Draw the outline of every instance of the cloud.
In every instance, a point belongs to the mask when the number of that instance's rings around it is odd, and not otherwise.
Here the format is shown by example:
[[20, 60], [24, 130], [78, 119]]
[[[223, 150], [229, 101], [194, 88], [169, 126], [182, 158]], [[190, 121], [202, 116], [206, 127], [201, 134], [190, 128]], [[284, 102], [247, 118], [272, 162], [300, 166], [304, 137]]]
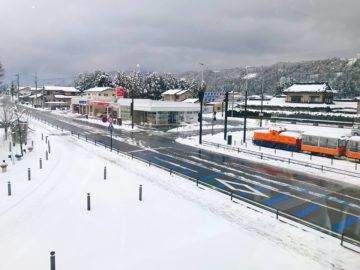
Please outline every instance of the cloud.
[[111, 70], [122, 69], [133, 69], [137, 63], [150, 70], [178, 72], [190, 69], [199, 69], [198, 62], [205, 62], [206, 68], [217, 69], [249, 65], [263, 65], [281, 61], [294, 61], [339, 56], [349, 57], [358, 52], [360, 45], [360, 33], [358, 12], [360, 8], [360, 2], [356, 0], [341, 1], [337, 0], [269, 0], [242, 1], [238, 0], [209, 1], [201, 0], [194, 1], [186, 0], [178, 1], [156, 0], [70, 0], [35, 0], [31, 2], [27, 0], [8, 1], [0, 0], [0, 31], [1, 35], [0, 52], [0, 59], [8, 73], [32, 73], [36, 71], [45, 76], [65, 76], [97, 69]]

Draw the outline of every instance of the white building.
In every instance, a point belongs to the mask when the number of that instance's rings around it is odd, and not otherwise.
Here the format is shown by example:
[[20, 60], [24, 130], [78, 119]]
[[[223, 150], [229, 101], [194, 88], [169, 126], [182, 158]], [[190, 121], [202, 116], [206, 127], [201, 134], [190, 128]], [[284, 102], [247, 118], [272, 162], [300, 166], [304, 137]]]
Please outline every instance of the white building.
[[[197, 121], [197, 117], [200, 110], [200, 103], [173, 102], [175, 101], [159, 101], [147, 99], [134, 99], [134, 123], [139, 125], [160, 126], [178, 125], [182, 123], [193, 123]], [[131, 105], [132, 99], [123, 98], [125, 99], [120, 99], [116, 102], [120, 105], [119, 116], [123, 121], [131, 121], [132, 118], [131, 113]]]

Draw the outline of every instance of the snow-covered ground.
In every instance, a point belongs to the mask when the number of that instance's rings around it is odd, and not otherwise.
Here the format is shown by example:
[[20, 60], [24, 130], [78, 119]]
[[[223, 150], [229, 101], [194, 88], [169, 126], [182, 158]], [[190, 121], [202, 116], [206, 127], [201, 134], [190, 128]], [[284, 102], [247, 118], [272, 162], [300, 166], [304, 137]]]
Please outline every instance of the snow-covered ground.
[[[249, 150], [260, 153], [274, 155], [288, 159], [326, 166], [351, 172], [360, 174], [360, 164], [355, 165], [355, 162], [343, 159], [333, 159], [333, 162], [330, 158], [318, 156], [311, 156], [305, 153], [292, 153], [288, 151], [263, 147], [260, 147], [252, 144], [253, 130], [259, 127], [256, 120], [250, 119], [249, 118], [247, 127], [252, 130], [248, 130], [246, 134], [247, 142], [246, 144], [242, 143], [243, 135], [242, 131], [233, 132], [229, 131], [227, 135], [232, 135], [232, 145], [240, 149]], [[203, 145], [198, 145], [198, 136], [192, 136], [187, 138], [178, 138], [177, 142], [229, 155], [256, 161], [268, 164], [314, 174], [336, 180], [357, 185], [360, 185], [359, 177], [355, 177], [337, 173], [322, 171], [318, 169], [311, 168], [286, 162], [282, 162], [265, 159], [244, 153], [220, 148], [215, 146]], [[284, 128], [289, 131], [302, 133], [308, 131], [326, 134], [345, 136], [350, 135], [351, 129], [347, 128], [341, 128], [291, 124], [278, 124], [275, 126], [268, 121], [264, 121], [263, 127], [266, 129], [270, 127]], [[221, 132], [213, 135], [203, 135], [203, 142], [211, 142], [222, 145], [226, 145], [228, 143], [224, 139], [224, 133]]]
[[[26, 154], [21, 161], [9, 162], [8, 171], [0, 174], [0, 269], [49, 269], [49, 251], [56, 251], [56, 269], [104, 269], [108, 270], [129, 269], [311, 269], [357, 269], [360, 263], [360, 255], [342, 247], [339, 240], [309, 229], [280, 222], [271, 214], [240, 202], [236, 205], [224, 195], [209, 189], [199, 189], [192, 182], [137, 161], [109, 152], [102, 148], [80, 141], [66, 133], [62, 133], [37, 122], [31, 122], [30, 127], [34, 130], [27, 141], [34, 141], [34, 150]], [[45, 160], [46, 143], [41, 140], [41, 133], [49, 137], [51, 148], [49, 160]], [[1, 140], [0, 147], [1, 158], [7, 159], [8, 143]], [[92, 210], [86, 211], [86, 194], [91, 192]], [[143, 201], [138, 201], [138, 187], [143, 184]], [[7, 181], [12, 183], [12, 196], [7, 196]], [[27, 168], [31, 168], [32, 180], [27, 181]], [[103, 167], [107, 166], [107, 180], [103, 180]], [[39, 157], [43, 158], [43, 170], [39, 169]]]

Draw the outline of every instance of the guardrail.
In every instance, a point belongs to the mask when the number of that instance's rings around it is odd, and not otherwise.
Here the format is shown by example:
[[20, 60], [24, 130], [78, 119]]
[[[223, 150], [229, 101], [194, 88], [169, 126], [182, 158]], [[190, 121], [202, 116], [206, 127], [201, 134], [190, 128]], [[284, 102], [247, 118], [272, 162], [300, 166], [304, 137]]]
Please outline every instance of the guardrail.
[[[297, 160], [290, 158], [281, 157], [269, 154], [260, 153], [258, 152], [241, 148], [227, 145], [205, 141], [202, 141], [203, 145], [205, 145], [214, 146], [218, 148], [222, 148], [227, 150], [231, 150], [240, 153], [245, 153], [256, 157], [262, 160], [265, 159], [276, 161], [284, 162], [285, 163], [298, 165], [302, 166], [316, 169], [327, 172], [331, 172], [343, 175], [345, 175], [353, 177], [359, 177], [360, 179], [360, 173], [353, 172], [346, 170], [331, 167], [307, 162]], [[359, 164], [355, 162], [355, 169], [357, 170], [358, 165]]]
[[334, 125], [340, 127], [349, 126], [353, 126], [355, 119], [350, 119], [350, 121], [334, 121], [330, 120], [312, 119], [301, 118], [289, 117], [270, 117], [269, 120], [273, 122], [280, 121], [285, 121], [290, 122], [294, 124], [298, 123], [311, 123], [314, 125], [322, 124], [329, 125]]
[[[110, 148], [110, 146], [101, 140], [95, 140], [88, 137], [79, 133], [77, 133], [71, 130], [67, 130], [61, 126], [53, 124], [39, 117], [35, 119], [57, 129], [64, 131], [69, 131], [71, 135], [77, 138], [87, 142], [92, 143], [97, 146], [102, 146], [107, 149], [111, 150], [126, 157], [137, 160], [149, 166], [153, 166], [165, 171], [169, 172], [170, 175], [174, 174], [187, 179], [197, 184], [197, 186], [202, 185], [217, 191], [230, 197], [231, 200], [237, 199], [274, 214], [274, 218], [278, 219], [282, 218], [281, 222], [286, 222], [284, 218], [288, 220], [313, 229], [321, 232], [336, 238], [340, 239], [340, 244], [345, 247], [354, 251], [360, 253], [360, 239], [356, 239], [343, 233], [338, 233], [331, 230], [327, 228], [314, 224], [302, 219], [275, 208], [270, 207], [264, 204], [249, 199], [238, 195], [234, 192], [225, 190], [209, 184], [198, 179], [167, 168], [166, 167], [134, 155], [133, 153], [122, 151], [121, 149], [114, 147]], [[169, 156], [173, 158], [177, 158], [175, 156], [167, 154]], [[350, 244], [352, 246], [345, 246], [344, 243]]]

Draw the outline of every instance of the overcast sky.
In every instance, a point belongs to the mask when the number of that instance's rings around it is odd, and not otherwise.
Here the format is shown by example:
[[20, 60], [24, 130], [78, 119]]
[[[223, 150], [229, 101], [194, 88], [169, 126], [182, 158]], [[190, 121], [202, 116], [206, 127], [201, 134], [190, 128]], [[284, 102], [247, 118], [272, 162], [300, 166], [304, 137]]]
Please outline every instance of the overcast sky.
[[200, 69], [199, 62], [205, 63], [205, 68], [213, 70], [250, 65], [266, 65], [281, 61], [291, 61], [337, 57], [354, 57], [360, 50], [360, 0], [254, 0], [250, 1], [234, 0], [32, 0], [0, 0], [0, 61], [3, 65], [9, 78], [18, 73], [26, 75], [37, 72], [40, 77], [61, 77], [98, 69], [107, 71], [120, 70], [133, 70], [137, 64], [148, 70], [174, 72]]

